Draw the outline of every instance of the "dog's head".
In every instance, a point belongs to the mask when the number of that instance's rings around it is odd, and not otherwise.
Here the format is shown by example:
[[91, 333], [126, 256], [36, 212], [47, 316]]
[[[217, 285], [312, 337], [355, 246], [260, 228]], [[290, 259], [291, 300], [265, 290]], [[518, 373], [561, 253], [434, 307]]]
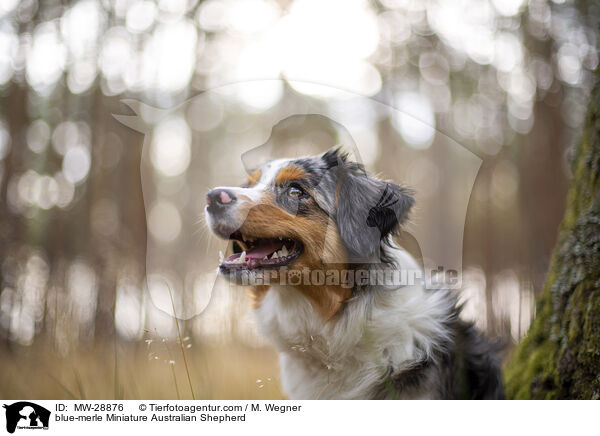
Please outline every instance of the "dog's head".
[[405, 221], [414, 201], [411, 191], [404, 187], [368, 176], [361, 165], [349, 161], [338, 147], [318, 156], [290, 160], [284, 159], [267, 162], [252, 173], [245, 184], [240, 187], [216, 187], [206, 197], [206, 220], [211, 229], [218, 237], [233, 240], [233, 254], [221, 260], [219, 268], [221, 274], [235, 279], [269, 270], [272, 278], [277, 278], [280, 272], [300, 271], [322, 269], [327, 265], [348, 266], [354, 263], [378, 262], [381, 243]]

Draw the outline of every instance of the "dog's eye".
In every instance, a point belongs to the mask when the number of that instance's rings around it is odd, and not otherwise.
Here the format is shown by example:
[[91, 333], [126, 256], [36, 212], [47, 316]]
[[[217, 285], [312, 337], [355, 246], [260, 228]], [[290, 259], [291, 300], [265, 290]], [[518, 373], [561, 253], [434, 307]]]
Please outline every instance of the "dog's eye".
[[305, 193], [301, 187], [295, 184], [289, 187], [287, 191], [288, 195], [295, 198], [299, 198], [305, 195]]

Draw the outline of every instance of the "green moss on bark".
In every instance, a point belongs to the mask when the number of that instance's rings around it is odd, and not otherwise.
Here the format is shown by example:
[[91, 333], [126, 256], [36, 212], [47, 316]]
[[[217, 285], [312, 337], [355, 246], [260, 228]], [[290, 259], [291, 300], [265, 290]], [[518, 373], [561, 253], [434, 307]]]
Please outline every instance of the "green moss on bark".
[[600, 398], [600, 187], [599, 183], [600, 167], [600, 86], [596, 85], [592, 94], [583, 137], [573, 156], [573, 181], [568, 196], [565, 216], [562, 222], [545, 286], [538, 304], [537, 316], [528, 335], [516, 349], [505, 371], [505, 385], [508, 398], [523, 399], [579, 398], [592, 399]]

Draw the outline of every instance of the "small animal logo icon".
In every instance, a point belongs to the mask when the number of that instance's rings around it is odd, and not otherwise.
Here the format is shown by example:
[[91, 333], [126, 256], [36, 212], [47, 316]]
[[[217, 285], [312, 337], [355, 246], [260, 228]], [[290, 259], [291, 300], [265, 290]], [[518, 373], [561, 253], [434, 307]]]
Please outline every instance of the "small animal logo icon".
[[48, 429], [50, 416], [51, 412], [43, 407], [31, 402], [22, 401], [7, 405], [2, 405], [6, 410], [6, 428], [9, 433], [14, 433], [17, 428], [22, 429]]

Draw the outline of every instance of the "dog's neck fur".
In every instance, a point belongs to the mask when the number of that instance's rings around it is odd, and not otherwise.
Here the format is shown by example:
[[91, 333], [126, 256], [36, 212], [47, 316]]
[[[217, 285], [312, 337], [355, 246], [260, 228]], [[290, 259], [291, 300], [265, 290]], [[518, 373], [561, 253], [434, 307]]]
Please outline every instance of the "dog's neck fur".
[[[340, 399], [370, 398], [374, 396], [388, 375], [397, 375], [434, 356], [439, 346], [450, 339], [450, 333], [444, 323], [453, 309], [451, 301], [446, 293], [426, 290], [420, 284], [393, 289], [377, 287], [358, 293], [345, 302], [340, 313], [328, 321], [318, 314], [304, 294], [290, 286], [273, 287], [266, 294], [255, 310], [259, 330], [272, 341], [280, 355], [282, 385], [285, 393], [295, 399], [335, 398]], [[399, 268], [418, 269], [416, 261], [402, 249], [394, 249], [393, 255]], [[395, 394], [400, 398], [435, 398], [437, 394], [434, 389], [428, 390], [426, 384], [419, 389]]]

